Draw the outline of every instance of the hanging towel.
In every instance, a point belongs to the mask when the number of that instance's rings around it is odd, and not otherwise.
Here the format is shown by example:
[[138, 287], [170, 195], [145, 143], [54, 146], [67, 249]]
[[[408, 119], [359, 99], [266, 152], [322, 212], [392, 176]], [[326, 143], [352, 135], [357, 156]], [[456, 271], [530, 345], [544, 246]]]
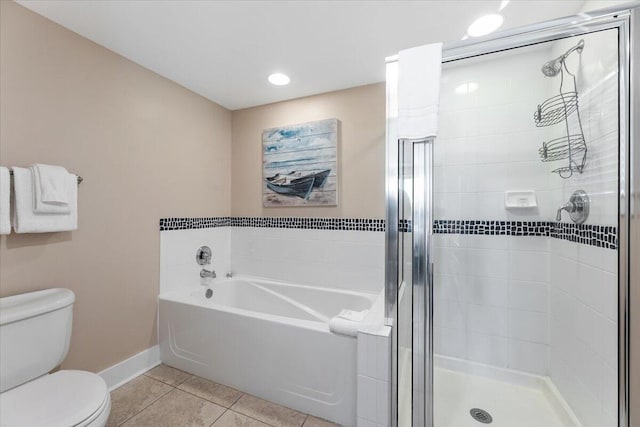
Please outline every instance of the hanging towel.
[[[69, 202], [70, 214], [38, 214], [33, 211], [34, 189], [32, 174], [30, 170], [25, 168], [14, 167], [14, 193], [13, 216], [12, 220], [14, 229], [16, 233], [36, 233], [66, 231], [77, 229], [77, 185], [70, 187]], [[70, 173], [67, 178], [69, 185], [72, 180], [76, 184], [77, 177]]]
[[9, 169], [5, 167], [0, 167], [0, 234], [8, 234], [11, 232], [10, 213], [10, 176]]
[[69, 203], [68, 172], [64, 167], [42, 164], [34, 164], [32, 167], [37, 173], [40, 192], [35, 195], [42, 203], [67, 206]]
[[347, 309], [341, 311], [338, 315], [329, 320], [329, 328], [331, 332], [342, 335], [355, 337], [362, 324], [362, 320], [366, 317], [368, 310], [361, 311], [345, 310]]
[[[64, 167], [34, 164], [29, 169], [32, 175], [34, 200], [33, 209], [35, 213], [42, 214], [70, 214], [70, 209], [68, 201], [70, 191], [69, 184], [68, 173]], [[55, 194], [63, 193], [67, 202], [57, 202], [45, 201], [45, 199], [52, 200]], [[51, 190], [52, 187], [56, 187], [56, 190]], [[48, 173], [49, 169], [53, 173]], [[61, 180], [61, 184], [57, 183]], [[46, 192], [43, 188], [47, 188]], [[63, 185], [66, 188], [62, 189]]]
[[398, 112], [398, 139], [419, 139], [431, 137], [435, 137], [437, 133], [439, 97], [442, 55], [442, 43], [436, 43], [399, 51]]

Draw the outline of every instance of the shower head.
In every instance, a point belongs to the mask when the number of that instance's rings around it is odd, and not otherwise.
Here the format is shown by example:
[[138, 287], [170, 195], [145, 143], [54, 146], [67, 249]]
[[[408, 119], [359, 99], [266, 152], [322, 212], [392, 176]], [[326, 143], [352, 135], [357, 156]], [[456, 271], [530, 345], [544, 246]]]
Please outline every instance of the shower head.
[[544, 75], [548, 77], [553, 77], [557, 75], [561, 70], [564, 62], [567, 57], [574, 51], [581, 53], [584, 47], [584, 40], [580, 40], [577, 45], [569, 49], [569, 50], [559, 57], [547, 62], [542, 66], [541, 70]]
[[563, 56], [547, 62], [542, 66], [541, 70], [544, 75], [548, 77], [553, 77], [557, 75], [560, 71], [562, 66]]

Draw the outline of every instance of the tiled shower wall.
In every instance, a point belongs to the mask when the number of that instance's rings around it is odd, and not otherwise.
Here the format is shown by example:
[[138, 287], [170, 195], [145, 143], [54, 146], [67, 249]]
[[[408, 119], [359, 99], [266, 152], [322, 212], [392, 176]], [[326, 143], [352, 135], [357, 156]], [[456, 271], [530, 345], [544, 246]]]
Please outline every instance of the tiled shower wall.
[[[509, 52], [492, 55], [490, 62], [479, 59], [446, 65], [443, 70], [439, 137], [435, 145], [434, 207], [436, 220], [503, 220], [546, 221], [553, 219], [558, 204], [553, 198], [550, 174], [538, 155], [541, 139], [533, 120], [533, 113], [542, 95], [549, 92], [549, 84], [540, 71], [541, 65], [548, 60], [549, 49], [535, 46], [524, 52]], [[548, 237], [494, 236], [448, 234], [435, 236], [435, 350], [440, 354], [544, 375], [548, 374], [548, 343], [549, 241]], [[504, 192], [510, 190], [533, 190], [536, 194], [538, 208], [508, 211], [504, 206]], [[478, 88], [473, 91], [459, 91], [463, 84]]]
[[545, 375], [548, 371], [548, 306], [547, 301], [549, 289], [549, 237], [458, 235], [435, 235], [435, 242], [435, 349], [438, 354]]
[[550, 294], [549, 301], [550, 359], [549, 376], [572, 408], [585, 427], [617, 427], [617, 366], [618, 332], [617, 251], [553, 239], [550, 242]]
[[[602, 249], [561, 241], [552, 241], [550, 248], [551, 261], [550, 288], [550, 376], [585, 427], [617, 427], [617, 370], [618, 262], [617, 251]], [[582, 55], [572, 55], [568, 61], [568, 69], [577, 71], [579, 102], [583, 128], [588, 147], [587, 161], [583, 174], [576, 174], [567, 180], [553, 178], [553, 193], [565, 202], [576, 189], [584, 189], [590, 194], [591, 210], [587, 224], [618, 225], [618, 112], [617, 31], [610, 30], [554, 43], [552, 53], [557, 56], [576, 43], [581, 37], [585, 43]], [[578, 129], [575, 114], [570, 121], [571, 133]]]

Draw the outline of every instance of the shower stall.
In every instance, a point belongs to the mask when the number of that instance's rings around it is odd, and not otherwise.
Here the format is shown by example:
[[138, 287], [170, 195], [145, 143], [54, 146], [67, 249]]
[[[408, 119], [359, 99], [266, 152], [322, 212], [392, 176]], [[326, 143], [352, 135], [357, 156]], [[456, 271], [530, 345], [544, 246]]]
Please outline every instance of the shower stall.
[[639, 200], [638, 109], [638, 8], [587, 13], [485, 38], [444, 45], [437, 137], [423, 140], [397, 139], [398, 57], [387, 59], [387, 215], [386, 320], [392, 327], [391, 426], [468, 427], [487, 425], [515, 427], [629, 427], [629, 283], [640, 284], [630, 259], [638, 259]]

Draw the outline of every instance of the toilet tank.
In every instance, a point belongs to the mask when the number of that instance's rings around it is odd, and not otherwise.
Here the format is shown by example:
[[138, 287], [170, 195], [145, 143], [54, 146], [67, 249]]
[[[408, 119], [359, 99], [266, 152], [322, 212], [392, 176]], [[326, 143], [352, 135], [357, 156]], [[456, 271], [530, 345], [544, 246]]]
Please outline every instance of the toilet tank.
[[73, 306], [75, 296], [72, 290], [57, 288], [0, 298], [0, 393], [48, 373], [62, 362], [66, 356], [69, 348], [72, 326]]

